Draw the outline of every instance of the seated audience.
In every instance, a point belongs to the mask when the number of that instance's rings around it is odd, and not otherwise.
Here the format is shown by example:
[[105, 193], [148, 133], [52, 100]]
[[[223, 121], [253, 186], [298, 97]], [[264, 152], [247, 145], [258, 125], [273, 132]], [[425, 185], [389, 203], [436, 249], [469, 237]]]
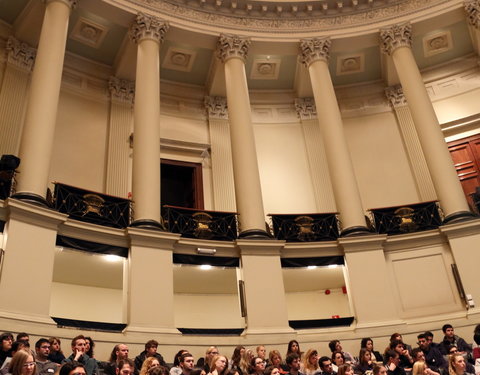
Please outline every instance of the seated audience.
[[267, 366], [268, 359], [266, 355], [266, 351], [265, 346], [261, 345], [259, 346], [257, 346], [256, 349], [257, 356], [264, 360], [264, 361]]
[[83, 365], [77, 362], [68, 362], [63, 364], [60, 368], [59, 375], [86, 375], [86, 373], [85, 369]]
[[392, 350], [387, 350], [385, 354], [384, 358], [386, 362], [385, 366], [387, 370], [388, 375], [406, 375], [406, 373], [404, 369], [399, 366], [400, 360], [399, 355], [396, 351]]
[[69, 362], [73, 362], [73, 361], [81, 363], [84, 367], [87, 375], [96, 375], [98, 372], [98, 367], [97, 363], [94, 359], [89, 357], [85, 352], [86, 346], [85, 338], [82, 334], [72, 339], [71, 347], [73, 352], [68, 358], [64, 359], [63, 363]]
[[50, 345], [49, 340], [45, 338], [42, 338], [37, 341], [35, 345], [36, 359], [36, 375], [53, 375], [56, 371], [59, 366], [58, 364], [49, 360], [48, 357], [50, 350]]
[[443, 340], [439, 345], [440, 352], [445, 355], [448, 353], [448, 348], [452, 345], [456, 346], [461, 354], [466, 354], [471, 353], [472, 349], [470, 345], [466, 343], [464, 339], [454, 334], [454, 329], [451, 324], [446, 324], [442, 326], [442, 330], [445, 336], [444, 336]]
[[13, 339], [13, 335], [10, 333], [3, 333], [0, 337], [1, 346], [0, 351], [0, 366], [3, 366], [4, 362], [7, 357], [12, 357], [11, 351], [12, 349]]
[[90, 337], [85, 337], [86, 343], [86, 353], [90, 358], [94, 358], [94, 352], [93, 352], [95, 344], [92, 338]]
[[345, 360], [344, 356], [342, 352], [337, 352], [337, 351], [332, 353], [332, 367], [335, 372], [338, 372], [338, 368], [342, 365], [345, 364]]
[[283, 362], [280, 352], [277, 350], [273, 350], [269, 352], [269, 362], [270, 366], [274, 367], [279, 369], [280, 374], [287, 374], [288, 372], [288, 366], [284, 363]]
[[466, 363], [464, 358], [462, 354], [458, 353], [449, 356], [448, 365], [448, 371], [449, 375], [471, 375], [470, 373], [466, 372]]
[[326, 356], [322, 356], [319, 360], [319, 364], [320, 370], [317, 374], [324, 375], [336, 375], [336, 373], [333, 369], [332, 362], [330, 358]]
[[65, 357], [61, 349], [61, 341], [59, 338], [55, 337], [51, 337], [49, 338], [50, 346], [50, 353], [48, 359], [53, 362], [60, 364], [61, 364]]
[[412, 375], [440, 375], [439, 373], [432, 371], [424, 361], [416, 361], [413, 366], [412, 371]]
[[371, 359], [371, 352], [367, 349], [362, 347], [359, 353], [359, 359], [358, 364], [354, 367], [354, 371], [356, 374], [363, 375], [367, 373], [371, 374], [371, 373], [373, 369], [373, 363]]
[[[225, 375], [228, 371], [228, 360], [225, 356], [221, 355], [215, 355], [212, 359], [210, 365], [211, 372], [209, 373], [212, 375]], [[263, 361], [262, 359], [262, 363], [264, 363]]]
[[412, 368], [413, 360], [413, 359], [403, 342], [399, 340], [393, 340], [390, 344], [390, 349], [396, 351], [399, 355], [399, 366], [406, 370], [410, 370]]
[[353, 366], [350, 364], [343, 364], [345, 365], [341, 365], [338, 369], [338, 375], [353, 375], [354, 373]]
[[127, 358], [126, 358], [119, 361], [117, 366], [116, 369], [116, 375], [131, 375], [134, 373], [135, 367], [134, 363], [131, 359]]
[[169, 373], [169, 375], [179, 375], [182, 373], [182, 369], [180, 367], [180, 359], [181, 355], [188, 352], [188, 351], [184, 349], [180, 349], [176, 354], [174, 358], [173, 365], [170, 370]]
[[189, 353], [184, 353], [180, 358], [180, 366], [182, 370], [182, 375], [190, 375], [190, 374], [194, 367], [195, 362], [194, 359], [193, 355]]
[[317, 350], [313, 349], [309, 349], [305, 354], [301, 363], [300, 371], [304, 374], [307, 375], [313, 375], [317, 372], [319, 371], [318, 357], [318, 353]]
[[253, 375], [263, 375], [265, 370], [265, 361], [261, 358], [257, 356], [251, 360], [250, 368], [251, 368], [250, 374]]
[[218, 348], [215, 346], [210, 346], [206, 351], [203, 369], [207, 372], [207, 375], [210, 371], [210, 368], [211, 362], [213, 358], [214, 357], [219, 354]]
[[383, 363], [383, 357], [379, 352], [374, 350], [373, 340], [372, 339], [368, 337], [369, 338], [363, 338], [361, 341], [361, 348], [365, 348], [370, 351], [372, 358], [372, 362], [377, 363]]
[[446, 367], [446, 362], [438, 348], [432, 347], [429, 344], [425, 335], [426, 334], [420, 334], [416, 337], [418, 338], [418, 343], [419, 347], [423, 352], [425, 356], [425, 361], [430, 369], [438, 373], [440, 369]]
[[289, 371], [288, 372], [289, 375], [303, 375], [300, 371], [300, 356], [296, 353], [292, 353], [286, 357], [286, 363], [288, 367]]
[[138, 355], [135, 359], [134, 363], [137, 371], [140, 371], [141, 368], [145, 359], [149, 357], [156, 357], [159, 362], [161, 366], [165, 366], [166, 368], [166, 364], [161, 354], [157, 352], [158, 344], [159, 343], [155, 340], [149, 340], [145, 345], [145, 350]]
[[339, 340], [331, 340], [328, 345], [332, 353], [336, 351], [342, 352], [344, 356], [345, 360], [345, 363], [354, 363], [354, 359], [352, 355], [350, 353], [343, 351], [343, 349]]
[[287, 352], [285, 358], [289, 355], [294, 353], [299, 355], [300, 359], [302, 355], [303, 354], [300, 349], [299, 344], [297, 340], [291, 340], [288, 344], [287, 348]]
[[33, 357], [30, 353], [23, 350], [18, 350], [12, 358], [11, 362], [9, 364], [9, 374], [14, 375], [34, 375], [36, 371], [36, 364]]

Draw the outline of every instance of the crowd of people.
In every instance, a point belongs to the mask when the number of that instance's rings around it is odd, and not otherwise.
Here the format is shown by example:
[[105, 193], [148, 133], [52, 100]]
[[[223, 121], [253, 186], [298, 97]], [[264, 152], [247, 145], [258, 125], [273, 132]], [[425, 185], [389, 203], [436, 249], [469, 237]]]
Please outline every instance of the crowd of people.
[[12, 333], [3, 333], [0, 337], [1, 344], [0, 357], [0, 375], [408, 375], [472, 375], [476, 373], [474, 365], [476, 359], [480, 357], [480, 324], [475, 328], [474, 339], [477, 347], [473, 348], [463, 339], [455, 335], [454, 328], [449, 324], [445, 324], [442, 328], [444, 335], [442, 342], [436, 343], [432, 332], [417, 334], [417, 347], [412, 347], [403, 341], [401, 334], [395, 333], [391, 335], [389, 344], [382, 353], [374, 348], [374, 341], [370, 338], [362, 338], [359, 353], [357, 357], [344, 350], [339, 340], [332, 340], [328, 343], [329, 355], [320, 355], [318, 349], [310, 348], [305, 352], [301, 352], [299, 342], [295, 340], [289, 342], [284, 360], [279, 350], [272, 350], [267, 354], [266, 346], [260, 345], [255, 350], [237, 346], [229, 358], [215, 346], [208, 347], [203, 358], [196, 359], [187, 349], [179, 350], [175, 355], [171, 364], [167, 364], [161, 354], [157, 352], [159, 343], [153, 339], [145, 342], [145, 349], [133, 359], [129, 357], [129, 347], [125, 344], [118, 344], [114, 346], [108, 360], [101, 361], [94, 357], [94, 348], [95, 344], [92, 338], [81, 335], [74, 337], [71, 342], [71, 353], [67, 356], [62, 352], [60, 339], [55, 337], [38, 339], [34, 348], [30, 348], [28, 333], [19, 333], [15, 339]]

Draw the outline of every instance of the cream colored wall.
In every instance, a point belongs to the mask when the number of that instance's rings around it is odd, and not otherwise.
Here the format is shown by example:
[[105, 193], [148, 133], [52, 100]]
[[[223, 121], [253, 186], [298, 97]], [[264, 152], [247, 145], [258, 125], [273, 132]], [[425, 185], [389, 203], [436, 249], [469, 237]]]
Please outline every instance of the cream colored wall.
[[49, 179], [71, 185], [103, 193], [104, 188], [108, 117], [109, 105], [107, 99], [103, 102], [93, 100], [62, 90], [60, 96], [52, 159]]
[[[183, 118], [179, 116], [161, 115], [161, 138], [172, 139], [187, 142], [192, 142], [205, 144], [209, 144], [209, 134], [208, 125], [205, 119], [199, 119]], [[185, 111], [189, 111], [186, 108]]]
[[440, 123], [445, 123], [474, 115], [479, 113], [478, 104], [480, 100], [480, 88], [466, 92], [443, 99], [434, 101], [433, 104], [437, 116]]
[[116, 323], [122, 323], [123, 290], [115, 289], [85, 286], [54, 282], [52, 284], [50, 307], [50, 316], [57, 317], [90, 321]]
[[308, 166], [302, 129], [300, 123], [288, 124], [256, 124], [254, 128], [264, 208], [266, 214], [275, 213], [285, 214], [292, 213], [313, 213], [317, 212], [316, 204]]
[[286, 293], [288, 313], [288, 320], [294, 320], [323, 319], [330, 319], [334, 315], [338, 315], [342, 318], [352, 316], [347, 295], [343, 293], [341, 289], [332, 289], [330, 294], [326, 295], [324, 290], [311, 291], [290, 293]]
[[344, 118], [344, 125], [348, 144], [357, 179], [363, 205], [365, 209], [377, 208], [414, 203], [420, 201], [416, 189], [414, 180], [393, 112], [386, 112], [367, 116], [361, 116], [354, 118]]

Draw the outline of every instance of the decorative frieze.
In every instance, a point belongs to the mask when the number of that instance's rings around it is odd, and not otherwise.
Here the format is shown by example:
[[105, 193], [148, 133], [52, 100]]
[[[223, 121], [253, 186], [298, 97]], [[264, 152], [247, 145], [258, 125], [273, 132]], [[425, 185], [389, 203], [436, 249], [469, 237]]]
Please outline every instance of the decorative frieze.
[[316, 118], [317, 116], [316, 106], [313, 98], [298, 98], [296, 99], [295, 100], [295, 108], [297, 112], [298, 117], [302, 120], [307, 120]]
[[477, 29], [479, 29], [480, 27], [480, 0], [466, 0], [464, 4], [465, 9], [467, 14], [468, 23]]
[[314, 62], [318, 60], [329, 61], [329, 53], [331, 45], [331, 38], [313, 38], [311, 39], [305, 39], [301, 40], [300, 48], [302, 63], [307, 67]]
[[389, 87], [385, 88], [385, 93], [388, 100], [391, 106], [394, 108], [407, 105], [407, 102], [401, 85], [397, 85]]
[[221, 97], [215, 96], [214, 97], [206, 96], [204, 102], [207, 112], [209, 118], [224, 119], [228, 119], [228, 114], [227, 101], [225, 97]]
[[7, 59], [8, 63], [29, 72], [32, 70], [34, 63], [36, 55], [36, 49], [23, 42], [22, 42], [11, 36], [8, 39], [6, 48], [8, 55]]
[[400, 47], [407, 47], [411, 48], [412, 42], [412, 27], [410, 23], [405, 23], [401, 24], [397, 24], [385, 29], [380, 29], [381, 44], [381, 48], [382, 52], [390, 56], [394, 50]]
[[150, 16], [142, 13], [138, 13], [135, 20], [130, 28], [130, 38], [136, 43], [146, 38], [155, 40], [162, 43], [165, 35], [169, 28], [168, 22], [159, 19], [153, 16]]
[[116, 100], [122, 102], [133, 103], [135, 94], [135, 84], [134, 82], [112, 76], [109, 80], [108, 85], [112, 100]]
[[233, 35], [222, 34], [219, 38], [217, 44], [217, 54], [221, 61], [224, 62], [229, 58], [234, 57], [238, 57], [246, 61], [246, 59], [251, 42], [250, 38], [243, 38], [239, 36]]

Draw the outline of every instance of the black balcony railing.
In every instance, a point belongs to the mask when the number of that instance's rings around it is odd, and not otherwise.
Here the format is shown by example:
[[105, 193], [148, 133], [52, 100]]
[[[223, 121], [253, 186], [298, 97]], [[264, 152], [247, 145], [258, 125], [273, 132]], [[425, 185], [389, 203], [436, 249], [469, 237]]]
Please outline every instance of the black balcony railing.
[[168, 231], [175, 233], [179, 233], [184, 237], [215, 240], [235, 240], [237, 237], [237, 219], [235, 213], [200, 210], [164, 205], [162, 214], [165, 225]]
[[325, 214], [305, 214], [301, 215], [283, 214], [270, 215], [275, 239], [284, 240], [288, 242], [330, 241], [335, 240], [339, 237], [339, 222], [336, 213], [329, 213]]
[[438, 202], [433, 201], [429, 202], [393, 207], [370, 210], [375, 228], [376, 233], [392, 235], [422, 231], [438, 228], [442, 224], [442, 220], [439, 209]]
[[118, 228], [126, 228], [130, 223], [131, 201], [127, 199], [101, 194], [59, 183], [55, 183], [53, 207], [60, 212], [68, 214], [71, 218], [96, 224]]

